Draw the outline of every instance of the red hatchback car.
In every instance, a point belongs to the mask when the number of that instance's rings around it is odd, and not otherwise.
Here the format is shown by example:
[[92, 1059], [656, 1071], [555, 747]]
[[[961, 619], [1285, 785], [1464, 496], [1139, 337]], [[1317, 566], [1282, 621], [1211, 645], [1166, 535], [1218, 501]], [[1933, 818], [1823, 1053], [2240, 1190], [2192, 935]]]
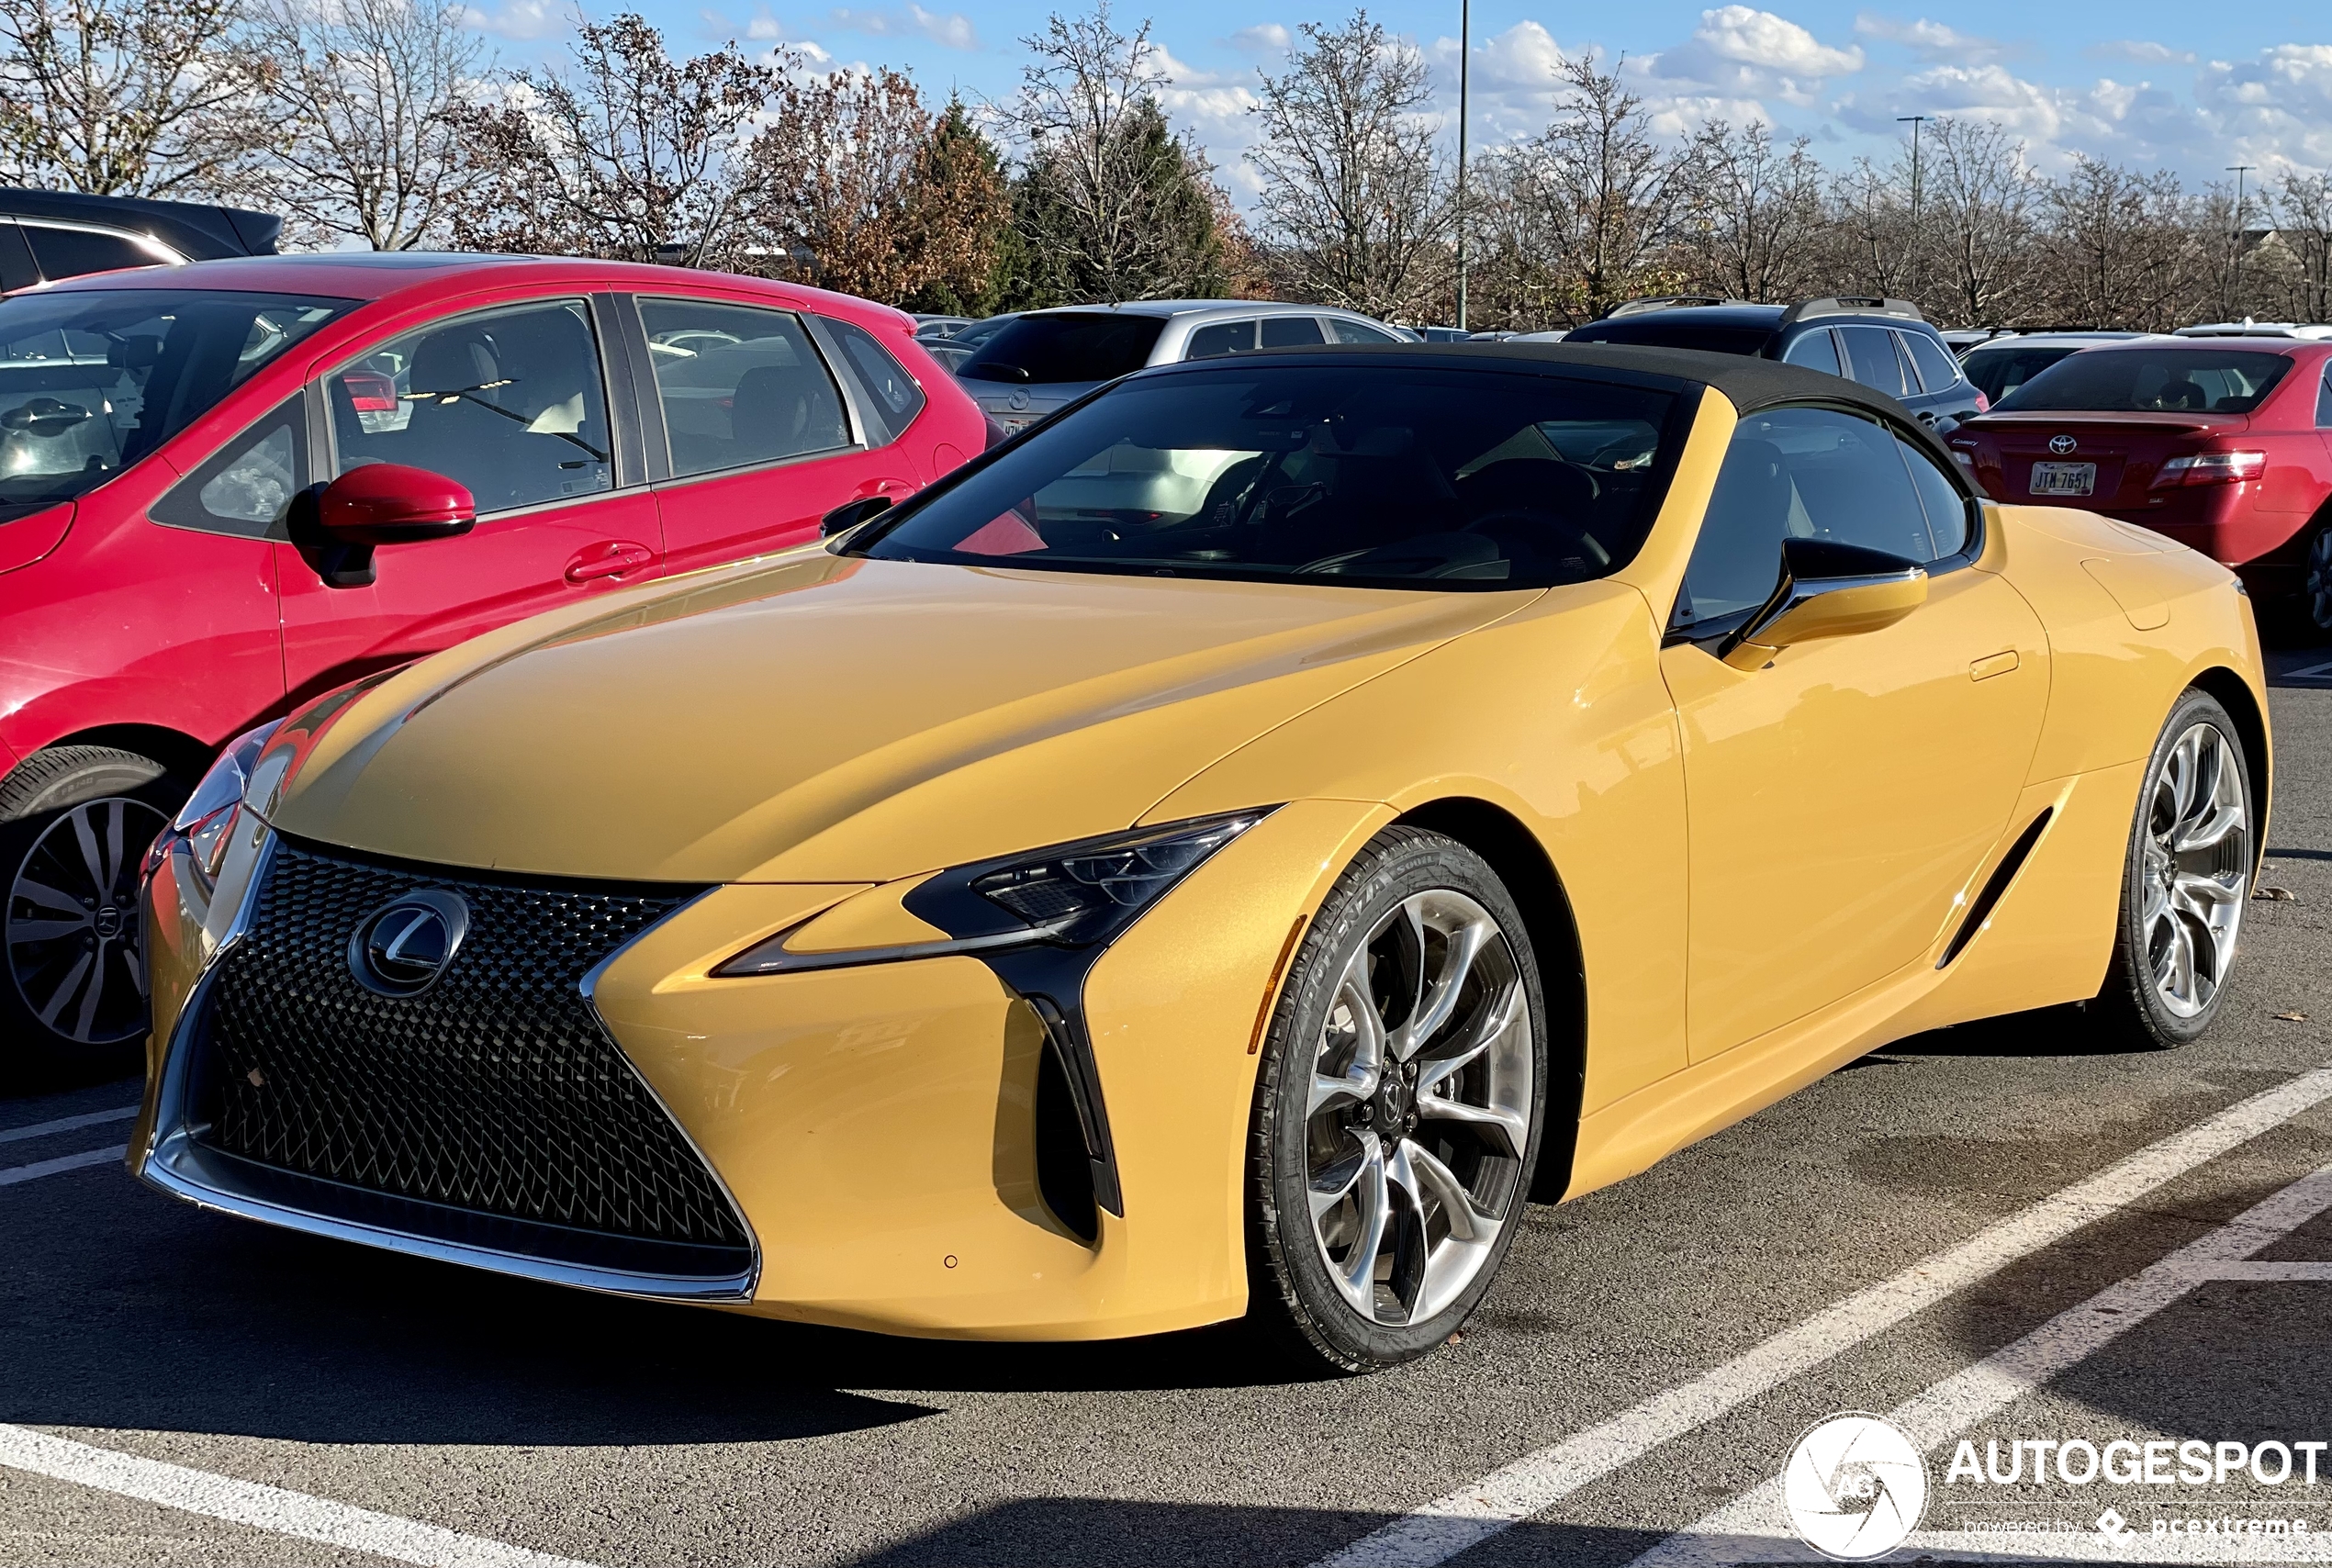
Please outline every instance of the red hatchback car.
[[2004, 502], [2076, 506], [2154, 530], [2237, 569], [2265, 610], [2290, 603], [2324, 630], [2332, 630], [2332, 342], [2300, 338], [2211, 336], [2134, 340], [2091, 348], [2058, 362], [2011, 392], [1991, 412], [1962, 424], [1946, 439], [1989, 496]]
[[914, 342], [908, 317], [858, 299], [736, 276], [626, 264], [473, 256], [359, 254], [225, 260], [75, 279], [0, 298], [0, 858], [8, 980], [0, 985], [0, 1071], [120, 1059], [146, 1025], [135, 885], [143, 851], [223, 741], [309, 695], [582, 596], [815, 539], [829, 510], [911, 492], [981, 449], [983, 417]]

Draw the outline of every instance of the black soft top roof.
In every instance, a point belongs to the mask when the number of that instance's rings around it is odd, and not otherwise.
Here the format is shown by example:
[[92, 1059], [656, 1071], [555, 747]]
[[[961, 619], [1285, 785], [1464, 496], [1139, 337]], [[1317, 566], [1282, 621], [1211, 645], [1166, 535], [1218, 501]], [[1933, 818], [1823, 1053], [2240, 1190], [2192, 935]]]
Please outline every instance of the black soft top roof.
[[1207, 367], [1247, 366], [1276, 358], [1293, 362], [1325, 354], [1391, 364], [1428, 363], [1455, 368], [1535, 369], [1677, 388], [1693, 384], [1711, 387], [1744, 414], [1781, 403], [1813, 402], [1860, 408], [1885, 418], [1909, 439], [1916, 439], [1961, 486], [1957, 466], [1937, 435], [1895, 398], [1837, 375], [1777, 361], [1740, 354], [1627, 344], [1554, 342], [1478, 342], [1398, 346], [1343, 345], [1270, 351], [1191, 362], [1139, 373], [1145, 376]]

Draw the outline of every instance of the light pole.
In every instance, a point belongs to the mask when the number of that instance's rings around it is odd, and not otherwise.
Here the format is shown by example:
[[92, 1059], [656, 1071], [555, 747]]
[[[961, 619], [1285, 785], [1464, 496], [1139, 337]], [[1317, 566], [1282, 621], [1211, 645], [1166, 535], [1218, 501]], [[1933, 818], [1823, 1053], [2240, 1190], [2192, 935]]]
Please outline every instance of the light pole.
[[1461, 331], [1466, 330], [1468, 308], [1468, 230], [1467, 192], [1468, 123], [1470, 62], [1470, 0], [1461, 0], [1461, 51], [1456, 199], [1457, 219], [1456, 259], [1457, 267], [1456, 325]]
[[1912, 150], [1912, 185], [1910, 256], [1906, 271], [1907, 290], [1915, 288], [1918, 245], [1920, 234], [1921, 177], [1920, 152], [1921, 127], [1929, 117], [1923, 116], [1897, 117], [1897, 123], [1910, 123], [1913, 126]]
[[2245, 204], [2244, 186], [2246, 174], [2257, 167], [2252, 165], [2226, 166], [2226, 171], [2238, 174], [2232, 227], [2230, 265], [2226, 295], [2223, 301], [2222, 315], [2232, 319], [2239, 295]]

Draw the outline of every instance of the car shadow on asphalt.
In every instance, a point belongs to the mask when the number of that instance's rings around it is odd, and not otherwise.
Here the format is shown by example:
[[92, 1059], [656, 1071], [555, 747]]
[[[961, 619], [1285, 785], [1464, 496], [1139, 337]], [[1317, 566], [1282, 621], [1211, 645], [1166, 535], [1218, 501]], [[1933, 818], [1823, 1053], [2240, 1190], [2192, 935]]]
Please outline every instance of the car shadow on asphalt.
[[531, 1445], [674, 1444], [790, 1439], [889, 1426], [936, 1413], [917, 1393], [1128, 1390], [1286, 1383], [1288, 1368], [1235, 1327], [1092, 1344], [1003, 1344], [913, 1340], [583, 1293], [292, 1233], [198, 1211], [141, 1188], [110, 1164], [11, 1188], [0, 1218], [0, 1422], [233, 1434], [319, 1442]]
[[[1117, 1564], [1160, 1568], [1182, 1564], [1303, 1564], [1316, 1561], [1324, 1550], [1364, 1537], [1394, 1516], [1365, 1511], [1150, 1502], [1090, 1497], [1021, 1499], [992, 1506], [846, 1562], [849, 1568], [1111, 1568]], [[1664, 1532], [1532, 1522], [1514, 1526], [1455, 1562], [1492, 1562], [1513, 1568], [1540, 1564], [1581, 1568], [1626, 1563], [1661, 1540]]]

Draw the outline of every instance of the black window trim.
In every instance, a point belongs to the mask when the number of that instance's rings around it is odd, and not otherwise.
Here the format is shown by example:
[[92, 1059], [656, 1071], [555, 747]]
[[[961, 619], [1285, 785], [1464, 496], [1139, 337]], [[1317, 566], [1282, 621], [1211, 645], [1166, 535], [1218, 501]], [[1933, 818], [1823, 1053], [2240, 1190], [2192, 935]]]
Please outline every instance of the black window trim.
[[[523, 517], [558, 508], [587, 507], [639, 488], [639, 481], [626, 486], [621, 462], [622, 430], [617, 410], [619, 386], [612, 377], [613, 365], [589, 292], [561, 289], [541, 295], [502, 299], [399, 327], [384, 336], [368, 339], [368, 346], [351, 352], [309, 377], [311, 454], [322, 454], [323, 462], [311, 461], [312, 488], [320, 490], [344, 473], [323, 382], [348, 370], [361, 360], [398, 340], [470, 318], [555, 302], [583, 302], [592, 332], [611, 428], [611, 487], [589, 496], [555, 498], [476, 514], [480, 522]], [[320, 446], [312, 442], [320, 427], [323, 437]]]
[[[870, 438], [874, 430], [891, 430], [891, 419], [870, 410], [873, 395], [862, 383], [858, 370], [830, 329], [827, 316], [803, 309], [797, 314], [826, 362], [827, 371], [843, 396], [858, 450], [880, 450], [898, 443], [931, 405], [929, 390], [905, 362], [877, 341], [876, 345], [923, 396], [924, 401], [908, 421], [879, 443]], [[845, 322], [863, 332], [868, 330], [861, 323]]]
[[[1788, 409], [1816, 409], [1846, 414], [1880, 426], [1904, 444], [1926, 456], [1961, 498], [1968, 517], [1968, 539], [1960, 551], [1921, 565], [1931, 578], [1973, 566], [1984, 555], [1988, 521], [1981, 500], [1956, 470], [1956, 463], [1935, 463], [1929, 448], [1936, 441], [1932, 432], [1911, 420], [1903, 420], [1860, 403], [1822, 398], [1789, 398], [1738, 410], [1741, 419]], [[1680, 575], [1663, 633], [1662, 647], [1687, 644], [1712, 645], [1734, 631], [1760, 608], [1754, 606], [1716, 618], [1703, 618], [1678, 623], [1676, 613], [1685, 593], [1685, 578]], [[1699, 521], [1705, 525], [1707, 515], [1705, 506]], [[1687, 550], [1687, 571], [1692, 552]], [[1698, 527], [1692, 543], [1699, 543]]]

